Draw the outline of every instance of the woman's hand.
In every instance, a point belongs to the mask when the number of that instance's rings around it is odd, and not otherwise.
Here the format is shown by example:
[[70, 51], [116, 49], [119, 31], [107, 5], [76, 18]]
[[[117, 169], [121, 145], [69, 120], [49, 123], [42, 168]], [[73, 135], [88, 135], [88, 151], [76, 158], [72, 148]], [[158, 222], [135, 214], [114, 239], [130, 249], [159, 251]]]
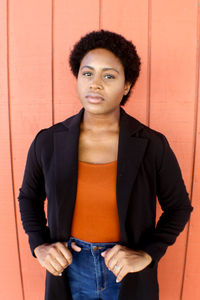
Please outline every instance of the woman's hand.
[[[58, 243], [47, 244], [43, 244], [39, 246], [34, 249], [34, 252], [40, 264], [48, 270], [52, 275], [57, 276], [61, 276], [65, 268], [72, 263], [72, 254], [70, 250], [68, 249], [68, 245], [67, 241], [66, 243], [56, 242]], [[74, 243], [76, 242], [72, 242], [71, 245], [72, 249], [76, 251], [76, 252], [80, 252], [81, 248]]]
[[104, 257], [105, 263], [109, 270], [113, 272], [116, 277], [117, 277], [116, 282], [120, 282], [125, 276], [127, 273], [132, 272], [137, 272], [142, 270], [148, 266], [151, 262], [152, 260], [151, 256], [146, 253], [146, 252], [139, 250], [140, 251], [135, 251], [131, 249], [121, 245], [115, 245], [114, 247], [107, 250], [100, 254]]

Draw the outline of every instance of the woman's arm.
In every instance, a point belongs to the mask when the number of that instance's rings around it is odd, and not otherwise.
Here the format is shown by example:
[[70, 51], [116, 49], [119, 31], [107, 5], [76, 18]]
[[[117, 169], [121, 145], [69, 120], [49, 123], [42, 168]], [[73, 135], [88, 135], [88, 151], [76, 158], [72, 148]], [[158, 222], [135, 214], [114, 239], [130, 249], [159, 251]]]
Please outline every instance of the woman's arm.
[[28, 153], [25, 169], [22, 185], [20, 189], [20, 192], [18, 197], [21, 216], [22, 223], [25, 231], [29, 237], [29, 242], [30, 246], [33, 256], [35, 256], [34, 249], [38, 246], [42, 244], [50, 242], [50, 236], [49, 229], [47, 225], [47, 220], [45, 214], [44, 207], [44, 203], [46, 196], [45, 189], [45, 185], [44, 178], [41, 166], [38, 161], [36, 154], [36, 148], [37, 138], [41, 131], [40, 131], [35, 138], [30, 147]]
[[159, 261], [161, 257], [166, 253], [167, 247], [171, 245], [175, 242], [177, 237], [184, 228], [189, 219], [191, 213], [193, 209], [189, 199], [189, 195], [187, 191], [183, 180], [181, 171], [177, 160], [175, 155], [170, 146], [165, 136], [162, 134], [162, 140], [163, 150], [161, 156], [158, 153], [158, 157], [161, 157], [160, 165], [159, 169], [157, 171], [157, 192], [158, 200], [162, 208], [163, 212], [157, 224], [155, 229], [145, 237], [144, 246], [142, 250], [146, 252], [151, 256], [153, 260], [152, 264]]

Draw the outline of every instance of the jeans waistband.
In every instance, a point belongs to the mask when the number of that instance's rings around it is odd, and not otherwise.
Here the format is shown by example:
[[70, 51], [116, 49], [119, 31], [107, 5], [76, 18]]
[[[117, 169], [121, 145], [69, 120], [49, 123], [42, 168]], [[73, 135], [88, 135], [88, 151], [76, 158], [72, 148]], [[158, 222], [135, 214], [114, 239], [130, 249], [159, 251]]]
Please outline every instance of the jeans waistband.
[[70, 237], [70, 239], [68, 241], [68, 246], [71, 246], [71, 242], [73, 242], [73, 241], [79, 246], [85, 250], [91, 250], [95, 248], [93, 247], [97, 247], [99, 249], [105, 249], [113, 247], [115, 245], [121, 243], [119, 242], [112, 242], [100, 243], [102, 242], [95, 243], [84, 241], [74, 237]]

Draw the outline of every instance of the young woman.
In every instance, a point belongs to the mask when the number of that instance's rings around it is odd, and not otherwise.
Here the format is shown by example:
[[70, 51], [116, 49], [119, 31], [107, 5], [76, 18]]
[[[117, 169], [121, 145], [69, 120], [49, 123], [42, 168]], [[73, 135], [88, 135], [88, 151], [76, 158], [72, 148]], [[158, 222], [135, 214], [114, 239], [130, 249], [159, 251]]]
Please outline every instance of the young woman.
[[[112, 32], [102, 30], [92, 32], [83, 37], [75, 44], [69, 59], [72, 72], [77, 79], [77, 93], [83, 107], [78, 114], [39, 132], [32, 143], [28, 154], [24, 177], [19, 196], [20, 211], [24, 228], [29, 237], [30, 246], [33, 254], [47, 271], [45, 300], [58, 300], [95, 300], [100, 299], [107, 300], [158, 300], [157, 266], [160, 259], [165, 253], [168, 246], [173, 244], [188, 220], [192, 209], [177, 160], [165, 136], [159, 132], [151, 129], [126, 113], [122, 107], [128, 100], [131, 90], [139, 76], [140, 66], [140, 59], [133, 44], [122, 36]], [[156, 195], [164, 212], [156, 226]], [[47, 226], [44, 210], [44, 201], [47, 196], [48, 204]]]

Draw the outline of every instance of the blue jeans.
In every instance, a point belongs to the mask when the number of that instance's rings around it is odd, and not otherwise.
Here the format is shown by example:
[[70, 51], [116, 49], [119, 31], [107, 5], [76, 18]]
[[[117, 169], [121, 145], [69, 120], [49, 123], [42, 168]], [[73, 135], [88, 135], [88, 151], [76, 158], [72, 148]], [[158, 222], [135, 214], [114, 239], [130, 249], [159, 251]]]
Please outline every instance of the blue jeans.
[[[118, 243], [92, 243], [83, 241], [73, 237], [71, 237], [68, 242], [68, 246], [72, 254], [73, 259], [72, 264], [68, 266], [65, 270], [66, 271], [73, 300], [117, 300], [118, 298], [121, 283], [116, 283], [116, 277], [106, 266], [104, 262], [104, 258], [101, 256], [101, 252], [105, 251], [106, 249], [111, 248]], [[80, 252], [74, 251], [71, 247], [71, 242], [74, 241], [78, 246], [82, 248]]]

